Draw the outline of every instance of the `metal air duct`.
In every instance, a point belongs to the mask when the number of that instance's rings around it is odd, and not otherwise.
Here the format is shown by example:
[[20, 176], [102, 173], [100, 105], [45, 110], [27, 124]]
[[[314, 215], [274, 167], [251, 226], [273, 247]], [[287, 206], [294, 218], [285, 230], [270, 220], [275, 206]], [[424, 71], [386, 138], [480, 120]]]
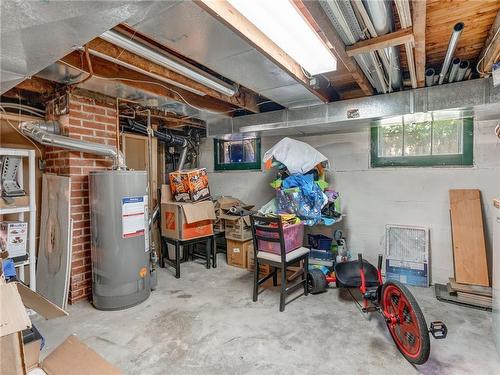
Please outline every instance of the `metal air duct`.
[[433, 68], [427, 68], [425, 72], [425, 76], [426, 86], [432, 86], [434, 85], [435, 71]]
[[439, 77], [438, 83], [441, 85], [444, 81], [447, 72], [458, 42], [458, 40], [464, 27], [464, 22], [460, 22], [454, 25], [453, 31], [451, 35], [448, 47], [441, 71]]
[[[365, 39], [364, 31], [362, 31], [358, 22], [351, 4], [349, 1], [336, 1], [328, 0], [326, 1], [321, 1], [320, 4], [327, 15], [330, 21], [345, 45], [352, 45], [361, 39]], [[373, 53], [354, 56], [354, 58], [370, 83], [379, 93], [387, 93], [387, 87], [385, 78], [376, 54], [372, 52]]]
[[462, 60], [459, 66], [456, 80], [457, 81], [461, 81], [465, 78], [467, 70], [469, 69], [469, 62], [466, 60], [463, 61]]
[[[365, 0], [362, 2], [359, 0], [353, 1], [353, 3], [360, 13], [372, 37], [384, 35], [393, 31], [393, 18], [390, 3], [385, 1], [375, 0]], [[379, 51], [385, 69], [389, 76], [392, 88], [397, 90], [401, 89], [402, 81], [401, 76], [399, 56], [399, 47], [390, 47], [383, 50]], [[365, 14], [369, 16], [369, 19], [364, 19], [366, 18]], [[371, 26], [373, 26], [373, 30], [370, 30]], [[373, 35], [373, 31], [375, 31], [375, 35]]]
[[54, 121], [44, 122], [46, 121], [28, 121], [19, 124], [19, 128], [22, 133], [28, 137], [44, 145], [53, 146], [71, 150], [105, 156], [113, 159], [113, 169], [126, 169], [125, 160], [123, 154], [113, 146], [90, 142], [83, 141], [51, 133], [50, 130], [54, 131], [59, 129], [59, 124]]
[[450, 71], [448, 79], [448, 82], [454, 82], [456, 79], [460, 63], [461, 63], [461, 60], [458, 58], [454, 58], [452, 61], [452, 65]]

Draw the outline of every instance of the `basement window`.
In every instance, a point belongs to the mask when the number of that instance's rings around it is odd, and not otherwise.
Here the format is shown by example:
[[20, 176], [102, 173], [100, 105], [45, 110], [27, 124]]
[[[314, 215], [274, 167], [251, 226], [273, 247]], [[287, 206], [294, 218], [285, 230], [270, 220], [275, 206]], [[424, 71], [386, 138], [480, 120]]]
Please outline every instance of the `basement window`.
[[261, 169], [261, 142], [260, 138], [248, 138], [246, 139], [230, 140], [218, 139], [214, 139], [214, 171], [239, 170], [244, 170]]
[[435, 116], [429, 114], [417, 114], [383, 120], [371, 127], [371, 167], [417, 166], [461, 166], [473, 164], [473, 118], [467, 118], [453, 119]]

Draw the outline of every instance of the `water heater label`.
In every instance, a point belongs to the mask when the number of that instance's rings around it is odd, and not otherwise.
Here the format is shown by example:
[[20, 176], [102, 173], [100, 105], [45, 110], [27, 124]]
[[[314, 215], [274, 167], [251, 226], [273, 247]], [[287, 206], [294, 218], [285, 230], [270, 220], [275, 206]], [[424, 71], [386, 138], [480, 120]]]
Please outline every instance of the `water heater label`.
[[145, 218], [147, 214], [147, 196], [139, 196], [137, 197], [130, 197], [122, 198], [122, 238], [130, 238], [145, 235], [146, 224], [147, 222]]

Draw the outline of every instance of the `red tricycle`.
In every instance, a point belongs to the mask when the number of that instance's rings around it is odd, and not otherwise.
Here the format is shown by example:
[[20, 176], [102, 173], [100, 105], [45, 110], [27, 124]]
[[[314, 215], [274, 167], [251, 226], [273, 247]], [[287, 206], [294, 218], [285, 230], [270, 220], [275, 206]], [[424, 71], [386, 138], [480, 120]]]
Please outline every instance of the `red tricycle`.
[[[337, 263], [334, 268], [334, 274], [325, 275], [320, 269], [311, 269], [308, 276], [310, 292], [314, 294], [325, 291], [329, 283], [335, 283], [340, 288], [347, 288], [352, 297], [359, 305], [363, 313], [379, 312], [385, 320], [389, 331], [398, 349], [409, 362], [419, 365], [426, 362], [430, 353], [430, 345], [429, 332], [435, 339], [444, 339], [447, 335], [447, 327], [442, 321], [433, 321], [428, 329], [423, 313], [414, 297], [404, 285], [396, 281], [389, 281], [383, 282], [381, 273], [382, 261], [382, 255], [379, 255], [377, 268], [363, 259], [361, 254], [358, 254], [358, 261], [353, 261]], [[363, 306], [359, 303], [349, 290], [351, 288], [358, 288], [363, 298]]]

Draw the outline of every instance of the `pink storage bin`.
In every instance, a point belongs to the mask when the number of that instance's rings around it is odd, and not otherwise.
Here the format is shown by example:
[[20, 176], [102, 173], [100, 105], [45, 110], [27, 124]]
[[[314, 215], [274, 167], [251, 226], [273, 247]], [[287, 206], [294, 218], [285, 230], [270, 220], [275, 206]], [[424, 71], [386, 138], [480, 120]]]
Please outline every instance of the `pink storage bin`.
[[[283, 227], [284, 238], [285, 242], [285, 252], [287, 253], [292, 251], [298, 248], [303, 246], [304, 230], [304, 223], [298, 223], [300, 224], [287, 225]], [[258, 240], [259, 251], [262, 251], [272, 253], [279, 255], [281, 254], [280, 246], [280, 242], [270, 242], [263, 240]], [[257, 229], [256, 234], [263, 237], [272, 238], [279, 238], [279, 234], [275, 232], [267, 232]]]

